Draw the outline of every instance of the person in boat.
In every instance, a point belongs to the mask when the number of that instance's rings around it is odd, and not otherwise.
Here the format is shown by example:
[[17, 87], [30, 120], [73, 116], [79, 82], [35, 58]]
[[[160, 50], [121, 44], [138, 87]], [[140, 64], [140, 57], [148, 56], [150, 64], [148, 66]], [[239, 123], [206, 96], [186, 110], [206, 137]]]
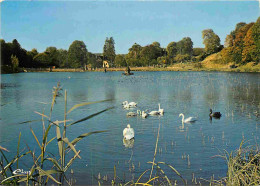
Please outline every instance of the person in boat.
[[131, 73], [130, 70], [131, 72], [129, 65], [127, 68], [127, 73], [130, 74]]

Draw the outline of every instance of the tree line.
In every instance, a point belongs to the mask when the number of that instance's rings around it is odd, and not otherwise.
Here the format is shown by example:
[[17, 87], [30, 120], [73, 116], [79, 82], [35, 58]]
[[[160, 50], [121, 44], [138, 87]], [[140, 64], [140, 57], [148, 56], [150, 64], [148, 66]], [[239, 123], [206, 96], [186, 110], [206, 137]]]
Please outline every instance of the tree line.
[[173, 41], [168, 44], [166, 48], [162, 48], [159, 42], [156, 41], [151, 44], [144, 46], [135, 43], [129, 49], [127, 54], [116, 54], [115, 49], [115, 42], [113, 38], [114, 37], [106, 38], [103, 48], [103, 53], [99, 54], [88, 52], [87, 47], [83, 41], [74, 40], [68, 50], [62, 49], [58, 49], [53, 46], [47, 47], [45, 51], [40, 54], [35, 48], [30, 51], [24, 50], [16, 39], [11, 42], [7, 43], [2, 39], [0, 40], [1, 48], [1, 66], [2, 71], [17, 71], [19, 67], [32, 68], [48, 67], [53, 66], [63, 68], [81, 68], [87, 65], [93, 68], [102, 68], [103, 60], [107, 60], [111, 67], [142, 66], [169, 65], [176, 63], [192, 61], [193, 62], [199, 62], [209, 55], [219, 52], [222, 57], [222, 62], [225, 63], [234, 62], [238, 64], [245, 63], [253, 61], [258, 63], [260, 59], [260, 16], [256, 22], [247, 24], [243, 22], [237, 24], [235, 29], [226, 37], [224, 46], [220, 44], [220, 37], [211, 29], [206, 29], [202, 31], [202, 37], [205, 48], [193, 48], [193, 43], [190, 37], [185, 37], [179, 41]]

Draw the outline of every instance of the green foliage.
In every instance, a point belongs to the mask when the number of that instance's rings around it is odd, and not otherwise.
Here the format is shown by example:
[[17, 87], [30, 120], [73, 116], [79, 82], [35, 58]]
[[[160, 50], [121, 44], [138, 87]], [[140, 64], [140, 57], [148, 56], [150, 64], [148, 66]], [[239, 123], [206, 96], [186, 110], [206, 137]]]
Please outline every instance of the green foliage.
[[260, 63], [260, 17], [259, 17], [254, 25], [253, 24], [252, 31], [252, 37], [254, 41], [255, 47], [255, 51], [252, 57], [252, 58], [255, 62]]
[[58, 49], [57, 52], [57, 59], [56, 57], [57, 61], [57, 67], [65, 67], [65, 68], [69, 66], [68, 63], [68, 51], [63, 49]]
[[205, 50], [204, 48], [193, 48], [193, 56], [199, 56], [204, 54]]
[[177, 54], [177, 49], [178, 51], [177, 47], [177, 43], [176, 42], [172, 42], [170, 43], [169, 43], [166, 49], [167, 53], [170, 63], [172, 63], [174, 58]]
[[173, 59], [178, 62], [183, 62], [187, 61], [191, 59], [191, 56], [189, 54], [185, 54], [183, 55], [179, 54]]
[[50, 66], [54, 66], [58, 67], [60, 66], [59, 63], [58, 59], [59, 55], [59, 53], [56, 47], [47, 47], [45, 51], [45, 52], [48, 56], [49, 59], [48, 59]]
[[110, 61], [112, 64], [113, 65], [115, 58], [116, 54], [115, 53], [115, 45], [114, 47], [115, 43], [113, 37], [109, 37], [111, 38], [106, 38], [105, 43], [103, 49], [103, 53], [104, 59]]
[[13, 72], [17, 72], [18, 71], [19, 61], [17, 57], [13, 55], [11, 57], [11, 61]]
[[192, 56], [193, 50], [193, 43], [190, 37], [184, 37], [181, 41], [177, 42], [177, 50], [178, 52], [176, 53], [183, 55], [188, 54], [186, 55]]
[[161, 54], [161, 50], [157, 47], [153, 45], [148, 45], [144, 47], [143, 47], [140, 54], [142, 63], [145, 65], [149, 65], [148, 66], [156, 64], [157, 59]]
[[126, 67], [127, 65], [124, 55], [116, 55], [115, 60], [115, 66], [118, 67]]
[[33, 59], [34, 61], [36, 66], [39, 67], [48, 67], [50, 64], [50, 62], [47, 54], [45, 53], [40, 53], [36, 55], [36, 57], [35, 55]]
[[207, 30], [203, 30], [202, 33], [203, 44], [205, 45], [205, 51], [208, 55], [218, 52], [221, 46], [220, 43], [220, 39], [218, 35], [216, 35], [212, 29], [205, 29]]
[[103, 64], [102, 61], [101, 57], [95, 54], [89, 52], [88, 54], [89, 62], [90, 66], [91, 64], [91, 68], [101, 68]]
[[127, 65], [130, 66], [140, 66], [143, 64], [140, 61], [141, 56], [141, 52], [142, 48], [139, 44], [136, 43], [135, 42], [131, 48], [129, 48], [129, 53], [127, 54], [125, 58], [126, 60]]
[[77, 68], [84, 67], [84, 65], [86, 65], [88, 61], [87, 51], [85, 43], [82, 41], [74, 40], [76, 41], [73, 41], [69, 48], [68, 53], [68, 67], [73, 68]]

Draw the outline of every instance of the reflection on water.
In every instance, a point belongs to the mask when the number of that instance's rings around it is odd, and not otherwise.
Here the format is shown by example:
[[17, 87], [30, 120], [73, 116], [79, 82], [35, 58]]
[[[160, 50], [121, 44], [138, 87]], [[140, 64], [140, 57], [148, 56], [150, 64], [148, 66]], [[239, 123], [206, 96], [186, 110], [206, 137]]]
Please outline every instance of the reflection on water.
[[[260, 73], [252, 73], [184, 72], [135, 72], [134, 76], [121, 76], [121, 72], [112, 72], [104, 73], [92, 72], [74, 73], [21, 73], [13, 75], [2, 75], [1, 83], [5, 86], [1, 89], [0, 144], [11, 151], [10, 156], [16, 152], [17, 141], [20, 130], [22, 134], [22, 140], [29, 144], [33, 150], [37, 147], [37, 143], [32, 141], [33, 137], [30, 131], [30, 126], [41, 137], [42, 124], [38, 122], [19, 124], [24, 121], [42, 119], [33, 111], [42, 112], [45, 108], [45, 112], [48, 116], [52, 94], [51, 90], [60, 80], [62, 87], [68, 91], [68, 109], [77, 104], [83, 102], [113, 99], [113, 101], [94, 104], [75, 110], [69, 114], [67, 119], [76, 121], [112, 106], [115, 108], [84, 122], [79, 123], [68, 129], [69, 139], [73, 139], [83, 133], [101, 130], [108, 130], [108, 132], [92, 135], [83, 140], [77, 144], [77, 149], [81, 150], [81, 159], [76, 159], [72, 167], [78, 184], [99, 184], [95, 178], [99, 173], [103, 176], [107, 174], [108, 180], [112, 180], [114, 175], [114, 166], [116, 166], [117, 174], [122, 180], [130, 181], [133, 177], [137, 179], [143, 171], [152, 168], [147, 162], [153, 160], [159, 122], [161, 124], [156, 161], [166, 162], [176, 168], [190, 184], [194, 174], [198, 178], [210, 179], [213, 174], [217, 177], [226, 177], [226, 164], [222, 159], [213, 157], [225, 149], [229, 152], [238, 148], [242, 139], [250, 140], [248, 145], [253, 145], [260, 142], [259, 136], [260, 116]], [[126, 113], [137, 110], [158, 110], [158, 102], [165, 111], [163, 116], [152, 117], [148, 116], [146, 120], [141, 117], [126, 117]], [[63, 98], [61, 95], [54, 107], [53, 119], [63, 120], [64, 106]], [[122, 141], [122, 131], [128, 123], [135, 129], [135, 141]], [[197, 118], [196, 123], [183, 125], [179, 113]], [[137, 108], [128, 110], [122, 109], [122, 103], [126, 100], [138, 102]], [[209, 118], [209, 108], [222, 113], [221, 119]], [[171, 179], [179, 179], [170, 171], [166, 171], [167, 176]], [[58, 154], [56, 147], [49, 146], [48, 150], [53, 154]], [[29, 162], [19, 163], [25, 171], [29, 168]], [[50, 133], [55, 137], [55, 129]], [[143, 178], [150, 177], [145, 174]]]
[[123, 145], [127, 148], [133, 148], [134, 144], [134, 138], [133, 138], [129, 140], [128, 140], [124, 138], [123, 139]]

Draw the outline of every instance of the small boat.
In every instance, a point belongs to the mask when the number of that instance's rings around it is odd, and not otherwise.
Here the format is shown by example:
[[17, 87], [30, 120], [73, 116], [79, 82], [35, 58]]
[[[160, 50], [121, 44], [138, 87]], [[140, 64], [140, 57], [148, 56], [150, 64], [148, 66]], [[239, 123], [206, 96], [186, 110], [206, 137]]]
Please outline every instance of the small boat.
[[134, 75], [134, 73], [122, 73], [122, 75], [126, 75], [126, 76], [130, 75]]

